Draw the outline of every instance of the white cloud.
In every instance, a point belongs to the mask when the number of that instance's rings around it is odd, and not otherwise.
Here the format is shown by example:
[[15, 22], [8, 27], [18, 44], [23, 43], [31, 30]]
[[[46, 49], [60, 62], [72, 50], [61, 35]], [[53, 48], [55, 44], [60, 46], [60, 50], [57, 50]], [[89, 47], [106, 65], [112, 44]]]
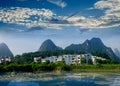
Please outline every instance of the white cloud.
[[[100, 0], [94, 4], [94, 7], [92, 7], [90, 8], [91, 11], [91, 9], [92, 8], [92, 10], [97, 9], [102, 10], [104, 13], [104, 15], [97, 18], [93, 17], [95, 16], [90, 17], [86, 17], [82, 16], [78, 15], [80, 16], [75, 16], [75, 15], [69, 18], [66, 17], [68, 16], [65, 16], [60, 19], [63, 19], [58, 22], [60, 26], [73, 26], [77, 26], [85, 28], [108, 28], [120, 26], [120, 0]], [[60, 22], [64, 22], [64, 25], [61, 23], [60, 25]]]
[[58, 6], [62, 7], [62, 8], [66, 7], [67, 3], [62, 0], [46, 0], [49, 2]]
[[12, 7], [8, 9], [9, 8], [6, 8], [0, 9], [0, 21], [2, 21], [4, 23], [9, 23], [13, 24], [24, 25], [28, 27], [36, 26], [41, 25], [39, 26], [43, 26], [45, 25], [41, 23], [47, 22], [51, 20], [55, 17], [56, 13], [55, 15], [51, 10], [47, 9], [42, 8], [44, 9], [34, 9], [26, 8], [14, 7], [16, 8]]
[[103, 27], [109, 27], [120, 26], [120, 0], [102, 0], [98, 1], [96, 4], [95, 2], [94, 8], [97, 9], [104, 10], [104, 12], [105, 14], [99, 18], [102, 23], [100, 26]]
[[94, 4], [94, 6], [92, 10], [96, 9], [103, 10], [105, 14], [97, 18], [93, 17], [95, 16], [89, 17], [85, 17], [80, 15], [78, 16], [62, 16], [58, 16], [50, 10], [48, 9], [36, 9], [24, 8], [16, 7], [6, 8], [0, 9], [0, 21], [4, 22], [5, 23], [10, 23], [15, 24], [22, 25], [26, 26], [30, 28], [30, 27], [34, 27], [38, 26], [43, 27], [57, 29], [61, 29], [61, 27], [66, 26], [74, 26], [86, 28], [108, 28], [113, 27], [120, 26], [120, 0], [100, 0]]
[[120, 26], [120, 0], [100, 0], [93, 5], [95, 6], [88, 9], [91, 10], [98, 9], [103, 11], [104, 13], [104, 15], [97, 18], [93, 17], [95, 16], [91, 17], [78, 16], [74, 16], [68, 19], [68, 21], [73, 23], [74, 26], [78, 26], [86, 28], [109, 28], [113, 27]]
[[109, 10], [114, 10], [115, 8], [115, 10], [120, 8], [116, 6], [120, 6], [120, 0], [100, 0], [96, 3], [95, 4], [94, 6], [96, 7], [94, 8], [101, 9], [109, 8]]

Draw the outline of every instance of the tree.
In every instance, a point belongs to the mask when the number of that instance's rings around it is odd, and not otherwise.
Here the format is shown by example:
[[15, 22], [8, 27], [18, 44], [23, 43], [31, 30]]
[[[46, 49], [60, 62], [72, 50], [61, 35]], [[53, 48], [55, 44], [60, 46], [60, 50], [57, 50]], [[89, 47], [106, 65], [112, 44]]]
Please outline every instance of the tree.
[[81, 64], [86, 64], [86, 59], [85, 58], [81, 58]]

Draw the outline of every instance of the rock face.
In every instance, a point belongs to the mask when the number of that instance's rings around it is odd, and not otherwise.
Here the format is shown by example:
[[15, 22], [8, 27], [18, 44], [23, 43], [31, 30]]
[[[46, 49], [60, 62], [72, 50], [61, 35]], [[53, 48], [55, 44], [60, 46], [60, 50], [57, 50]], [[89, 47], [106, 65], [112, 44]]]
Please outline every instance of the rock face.
[[115, 55], [119, 57], [120, 59], [120, 52], [116, 47], [114, 50]]
[[[92, 53], [96, 53], [96, 52], [100, 53], [104, 53], [109, 56], [109, 59], [116, 60], [120, 60], [114, 53], [111, 48], [104, 45], [100, 38], [93, 38], [90, 40], [86, 40], [84, 43], [80, 44], [72, 44], [64, 49], [64, 50], [78, 52]], [[63, 49], [57, 46], [49, 39], [48, 40], [44, 41], [41, 46], [40, 45], [39, 51], [52, 51], [61, 50]]]
[[3, 57], [12, 57], [13, 55], [9, 48], [8, 47], [5, 43], [1, 43], [0, 46], [0, 58]]
[[65, 48], [65, 50], [70, 50], [79, 52], [92, 53], [96, 52], [105, 53], [110, 57], [110, 59], [114, 60], [118, 59], [116, 55], [114, 53], [111, 48], [105, 46], [101, 40], [100, 38], [92, 38], [91, 40], [87, 40], [82, 44], [73, 44]]
[[41, 46], [40, 45], [39, 51], [52, 51], [61, 50], [63, 49], [57, 46], [49, 39], [45, 41], [44, 41]]

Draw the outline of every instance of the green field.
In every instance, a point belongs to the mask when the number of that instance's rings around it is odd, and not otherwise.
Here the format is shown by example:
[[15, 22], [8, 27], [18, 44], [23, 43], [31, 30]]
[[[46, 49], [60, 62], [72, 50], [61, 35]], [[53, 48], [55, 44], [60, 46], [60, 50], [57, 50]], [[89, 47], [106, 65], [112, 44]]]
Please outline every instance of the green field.
[[95, 65], [89, 64], [73, 65], [67, 65], [62, 62], [52, 63], [47, 62], [45, 63], [23, 63], [25, 64], [12, 63], [0, 64], [0, 72], [34, 72], [49, 71], [87, 71], [85, 72], [89, 71], [87, 72], [92, 71], [109, 71], [113, 72], [111, 71], [119, 72], [120, 70], [120, 64], [97, 64]]

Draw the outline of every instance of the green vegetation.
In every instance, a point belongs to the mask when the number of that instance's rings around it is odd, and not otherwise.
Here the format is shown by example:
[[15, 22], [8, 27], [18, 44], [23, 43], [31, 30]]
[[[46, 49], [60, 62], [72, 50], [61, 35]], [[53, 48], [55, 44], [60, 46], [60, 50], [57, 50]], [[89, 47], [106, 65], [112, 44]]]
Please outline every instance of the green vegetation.
[[[40, 52], [36, 52], [32, 53], [34, 52], [28, 53], [24, 53], [21, 55], [17, 55], [13, 58], [15, 62], [20, 63], [18, 64], [23, 64], [27, 62], [28, 63], [29, 63], [33, 62], [33, 58], [36, 57], [42, 57], [43, 58], [51, 56], [57, 56], [67, 54], [72, 54], [70, 55], [77, 54], [85, 54], [85, 52], [69, 51], [67, 50], [57, 50], [55, 51], [48, 51]], [[107, 54], [103, 53], [102, 53], [95, 52], [91, 54], [93, 55], [105, 58], [109, 60], [110, 60], [109, 56]], [[83, 60], [83, 62], [84, 62], [84, 61]]]
[[111, 59], [110, 58], [106, 53], [94, 52], [93, 51], [92, 55], [102, 57], [107, 59]]
[[34, 72], [49, 71], [120, 71], [120, 64], [98, 64], [94, 65], [90, 64], [86, 64], [72, 65], [67, 65], [63, 62], [49, 63], [51, 62], [47, 61], [44, 63], [39, 63], [41, 62], [37, 63], [26, 63], [22, 64], [14, 63], [8, 63], [0, 64], [0, 72]]
[[62, 50], [58, 50], [60, 51], [51, 51], [41, 52], [29, 53], [25, 53], [21, 55], [16, 55], [18, 56], [12, 57], [13, 62], [12, 60], [11, 64], [10, 62], [5, 62], [1, 64], [0, 65], [0, 72], [15, 72], [13, 71], [20, 72], [33, 72], [50, 71], [120, 71], [120, 64], [117, 62], [111, 61], [113, 60], [108, 59], [109, 58], [108, 55], [107, 55], [103, 53], [94, 53], [92, 54], [98, 56], [102, 57], [107, 58], [107, 60], [104, 60], [96, 59], [96, 66], [95, 64], [94, 66], [92, 62], [90, 58], [88, 61], [88, 64], [86, 64], [86, 59], [82, 58], [81, 60], [81, 64], [68, 65], [63, 61], [61, 62], [51, 63], [48, 61], [47, 61], [43, 63], [40, 62], [40, 61], [37, 63], [32, 62], [34, 61], [34, 57], [41, 57], [43, 58], [51, 56], [55, 56], [67, 54], [82, 54], [85, 52], [78, 52]]
[[65, 63], [63, 62], [51, 63], [48, 61], [44, 62], [46, 63], [28, 63], [22, 64], [14, 63], [0, 64], [0, 72], [15, 72], [13, 71], [22, 72], [29, 72], [44, 71], [58, 71], [56, 70], [62, 71], [62, 70], [66, 71], [70, 71], [70, 65], [63, 64]]
[[55, 51], [49, 51], [37, 52], [31, 53], [33, 52], [29, 53], [24, 53], [21, 55], [17, 55], [13, 58], [15, 62], [19, 63], [20, 64], [27, 63], [25, 62], [29, 63], [33, 62], [33, 58], [36, 57], [42, 57], [43, 58], [51, 56], [55, 56], [67, 54], [81, 54], [85, 52], [78, 52], [63, 50], [57, 50]]

